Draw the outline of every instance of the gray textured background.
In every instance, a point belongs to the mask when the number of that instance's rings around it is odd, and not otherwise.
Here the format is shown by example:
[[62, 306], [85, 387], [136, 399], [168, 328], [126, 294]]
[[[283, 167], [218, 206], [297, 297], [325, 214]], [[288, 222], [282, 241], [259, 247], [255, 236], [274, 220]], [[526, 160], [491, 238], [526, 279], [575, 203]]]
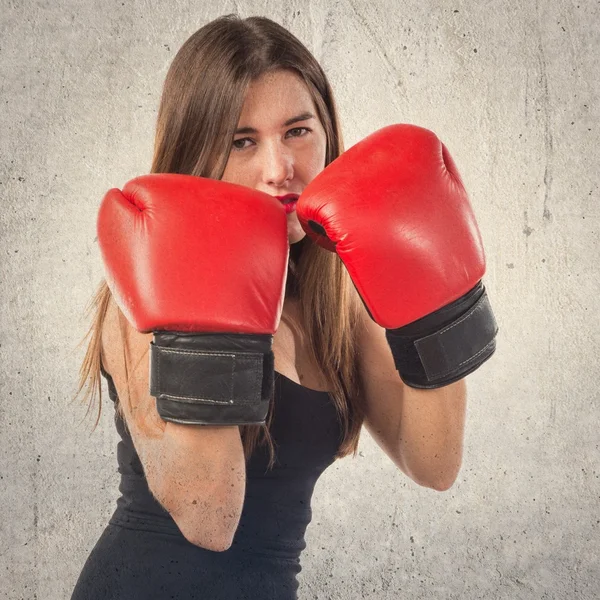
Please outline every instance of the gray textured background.
[[158, 99], [167, 67], [184, 39], [210, 19], [229, 12], [267, 15], [292, 30], [320, 59], [336, 90], [347, 147], [379, 127], [395, 122], [414, 123], [434, 130], [450, 149], [467, 186], [485, 244], [488, 267], [485, 281], [500, 328], [496, 356], [468, 378], [468, 416], [464, 462], [457, 483], [444, 494], [420, 487], [400, 473], [364, 430], [359, 457], [336, 462], [317, 484], [301, 574], [300, 598], [589, 599], [600, 596], [599, 373], [599, 243], [600, 214], [598, 178], [600, 3], [594, 0], [501, 1], [293, 1], [211, 2], [207, 1], [0, 1], [0, 236], [2, 293], [0, 319], [0, 593], [4, 599], [67, 599], [84, 561], [114, 508], [118, 483], [112, 406], [106, 404], [99, 427], [92, 435], [81, 406], [70, 404], [83, 351], [77, 344], [88, 328], [82, 310], [103, 275], [95, 234], [96, 209], [105, 190], [149, 169]]

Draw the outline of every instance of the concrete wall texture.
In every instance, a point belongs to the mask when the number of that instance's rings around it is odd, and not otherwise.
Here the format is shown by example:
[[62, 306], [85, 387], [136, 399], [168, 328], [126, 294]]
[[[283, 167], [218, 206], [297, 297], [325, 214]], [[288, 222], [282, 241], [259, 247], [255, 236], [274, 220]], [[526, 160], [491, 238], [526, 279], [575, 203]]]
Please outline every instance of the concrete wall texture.
[[82, 312], [104, 274], [94, 233], [97, 208], [105, 191], [149, 170], [158, 101], [164, 76], [177, 49], [193, 31], [220, 14], [266, 15], [290, 29], [312, 50], [327, 71], [337, 96], [347, 147], [376, 129], [398, 121], [433, 129], [449, 148], [465, 181], [485, 244], [488, 270], [484, 280], [500, 327], [496, 356], [468, 378], [468, 416], [463, 467], [455, 486], [442, 494], [415, 484], [398, 470], [364, 430], [359, 457], [336, 462], [317, 483], [300, 580], [301, 599], [590, 599], [600, 597], [599, 267], [600, 199], [599, 184], [600, 3], [595, 0], [475, 1], [256, 0], [252, 1], [0, 0], [0, 230], [2, 291], [0, 317], [0, 596], [11, 600], [68, 598], [84, 561], [114, 509], [118, 483], [113, 407], [107, 397], [97, 430], [81, 405], [71, 403], [84, 348], [76, 346], [90, 326]]

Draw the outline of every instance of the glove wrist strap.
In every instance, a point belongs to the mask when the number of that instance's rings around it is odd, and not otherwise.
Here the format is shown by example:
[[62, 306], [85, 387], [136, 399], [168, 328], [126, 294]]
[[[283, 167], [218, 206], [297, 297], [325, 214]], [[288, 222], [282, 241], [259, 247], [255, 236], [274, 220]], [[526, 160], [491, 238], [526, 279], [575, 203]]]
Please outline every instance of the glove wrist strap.
[[426, 317], [401, 328], [386, 330], [386, 337], [402, 380], [411, 387], [427, 389], [439, 388], [459, 380], [480, 367], [494, 353], [496, 346], [495, 338], [498, 331], [498, 327], [484, 286], [480, 281], [473, 289], [459, 299]]
[[166, 421], [189, 424], [228, 425], [261, 424], [265, 422], [273, 389], [274, 373], [274, 356], [272, 350], [272, 335], [229, 334], [194, 334], [163, 332], [155, 332], [150, 354], [150, 394], [156, 397], [158, 414]]

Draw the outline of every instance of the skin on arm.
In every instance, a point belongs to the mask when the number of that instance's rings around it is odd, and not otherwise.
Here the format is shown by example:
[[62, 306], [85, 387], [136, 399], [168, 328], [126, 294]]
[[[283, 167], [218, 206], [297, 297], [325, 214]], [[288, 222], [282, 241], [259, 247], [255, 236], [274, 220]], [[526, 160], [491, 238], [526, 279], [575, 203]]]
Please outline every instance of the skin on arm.
[[120, 408], [143, 466], [150, 490], [159, 503], [169, 512], [188, 541], [196, 545], [215, 551], [224, 551], [230, 546], [239, 522], [245, 494], [245, 460], [238, 426], [183, 425], [164, 421], [158, 415], [155, 398], [149, 394], [149, 346], [153, 335], [138, 332], [128, 322], [111, 297], [102, 333], [102, 362], [105, 369], [112, 377], [119, 397]]
[[457, 478], [462, 463], [466, 415], [467, 392], [465, 378], [438, 389], [415, 389], [403, 383], [395, 367], [392, 354], [385, 336], [385, 330], [371, 319], [365, 309], [359, 345], [361, 349], [359, 361], [366, 412], [364, 425], [376, 442], [400, 469], [417, 484], [441, 491], [449, 489]]

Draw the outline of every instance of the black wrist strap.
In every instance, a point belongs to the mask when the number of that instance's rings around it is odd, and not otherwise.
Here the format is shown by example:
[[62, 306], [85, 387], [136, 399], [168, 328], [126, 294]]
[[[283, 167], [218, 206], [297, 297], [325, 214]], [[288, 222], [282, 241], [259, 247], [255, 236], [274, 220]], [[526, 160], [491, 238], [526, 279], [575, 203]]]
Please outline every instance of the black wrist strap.
[[420, 320], [405, 327], [386, 331], [386, 336], [394, 358], [396, 366], [403, 381], [411, 387], [428, 389], [441, 387], [461, 379], [481, 366], [495, 352], [498, 328], [484, 285], [480, 282], [472, 290], [451, 304]]
[[272, 336], [233, 334], [187, 334], [161, 332], [155, 334], [150, 353], [150, 394], [156, 397], [158, 413], [164, 420], [189, 424], [236, 425], [264, 423], [273, 389], [273, 376], [274, 358], [271, 350]]

